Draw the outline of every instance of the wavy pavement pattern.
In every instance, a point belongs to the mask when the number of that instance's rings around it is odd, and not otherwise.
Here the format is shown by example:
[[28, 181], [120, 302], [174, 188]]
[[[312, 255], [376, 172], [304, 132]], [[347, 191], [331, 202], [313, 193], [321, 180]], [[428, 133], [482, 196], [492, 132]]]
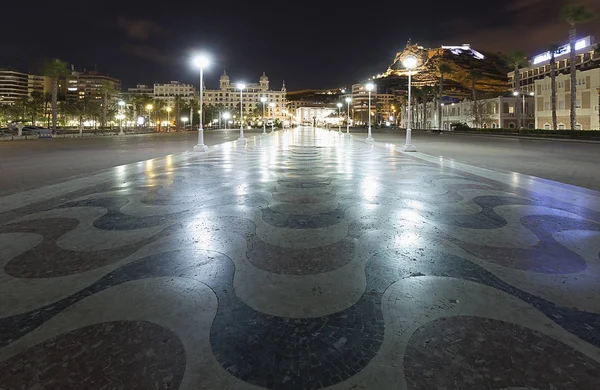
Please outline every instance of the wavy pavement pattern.
[[[313, 389], [339, 384], [345, 387], [365, 373], [377, 374], [372, 362], [395, 335], [389, 333], [384, 319], [382, 298], [389, 287], [404, 279], [434, 276], [464, 280], [488, 286], [516, 297], [585, 342], [600, 348], [600, 315], [561, 306], [511, 285], [510, 281], [467, 259], [442, 251], [420, 250], [420, 262], [382, 246], [386, 239], [371, 242], [365, 266], [354, 265], [363, 234], [387, 228], [401, 236], [417, 228], [422, 238], [442, 240], [491, 265], [533, 273], [554, 275], [596, 272], [591, 261], [560, 244], [554, 237], [564, 231], [598, 231], [600, 215], [584, 207], [557, 201], [548, 196], [415, 159], [327, 133], [301, 129], [244, 146], [225, 146], [205, 156], [192, 158], [163, 169], [140, 170], [134, 181], [115, 188], [115, 194], [100, 185], [98, 193], [70, 199], [50, 210], [98, 208], [107, 211], [93, 222], [93, 228], [108, 231], [134, 231], [150, 228], [164, 229], [158, 234], [143, 236], [135, 243], [97, 251], [78, 251], [59, 247], [60, 239], [79, 225], [76, 218], [40, 218], [0, 224], [0, 234], [20, 232], [43, 236], [41, 243], [11, 259], [2, 259], [4, 273], [13, 278], [58, 278], [117, 264], [116, 268], [83, 289], [53, 303], [19, 315], [0, 318], [1, 346], [11, 346], [33, 331], [43, 332], [46, 323], [77, 303], [113, 287], [136, 280], [165, 277], [186, 278], [208, 285], [218, 300], [218, 309], [209, 330], [211, 353], [227, 373], [247, 383], [268, 388]], [[509, 322], [503, 323], [487, 318], [469, 316], [434, 320], [420, 327], [410, 338], [403, 361], [404, 374], [409, 388], [430, 389], [447, 377], [463, 378], [447, 388], [464, 388], [477, 370], [487, 370], [498, 362], [476, 355], [490, 345], [504, 344], [503, 354], [513, 358], [492, 382], [482, 379], [473, 386], [588, 388], [598, 379], [599, 362], [550, 337]], [[142, 321], [113, 321], [81, 328], [47, 340], [3, 361], [0, 348], [0, 387], [31, 387], [43, 382], [48, 388], [67, 388], [105, 372], [103, 386], [134, 382], [138, 388], [179, 388], [187, 355], [180, 336], [159, 325]], [[246, 243], [245, 261], [262, 272], [303, 280], [308, 287], [316, 275], [329, 275], [334, 283], [338, 271], [350, 266], [366, 278], [364, 293], [345, 309], [319, 317], [293, 318], [262, 313], [247, 305], [234, 287], [234, 277], [245, 277], [227, 255], [207, 250], [181, 250], [155, 254], [129, 262], [120, 262], [161, 238], [181, 235], [187, 224], [196, 220], [202, 211], [220, 219], [218, 206], [227, 206], [245, 220], [224, 229], [243, 237]], [[324, 244], [262, 241], [259, 237], [280, 231], [306, 238], [336, 232], [337, 240]], [[510, 247], [499, 245], [505, 235], [516, 234], [524, 229], [536, 239], [529, 244], [522, 240]], [[118, 365], [98, 358], [109, 355], [110, 345], [123, 345]], [[515, 341], [536, 347], [547, 353], [520, 353]], [[60, 355], [90, 356], [58, 367]], [[119, 339], [119, 329], [125, 334], [141, 333], [132, 340]], [[257, 210], [260, 220], [248, 221], [248, 210]], [[473, 353], [464, 350], [463, 339], [476, 347]], [[274, 288], [265, 299], [278, 300], [278, 291]], [[562, 370], [570, 371], [569, 375], [556, 375]], [[463, 363], [447, 365], [448, 360]]]

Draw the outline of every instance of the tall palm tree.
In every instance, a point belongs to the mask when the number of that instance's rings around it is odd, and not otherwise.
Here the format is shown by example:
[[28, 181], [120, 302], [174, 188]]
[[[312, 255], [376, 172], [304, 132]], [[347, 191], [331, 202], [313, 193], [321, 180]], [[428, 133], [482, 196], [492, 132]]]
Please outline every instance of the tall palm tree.
[[432, 86], [427, 85], [422, 87], [423, 95], [423, 116], [422, 114], [423, 121], [422, 125], [425, 126], [422, 128], [427, 128], [427, 112], [428, 114], [427, 105], [428, 101], [435, 95], [434, 87]]
[[551, 84], [551, 99], [552, 121], [552, 129], [557, 131], [557, 116], [556, 81], [556, 64], [555, 53], [560, 48], [558, 44], [553, 43], [549, 47], [550, 56], [550, 60]]
[[415, 128], [415, 127], [419, 126], [420, 122], [418, 105], [420, 101], [423, 94], [421, 89], [413, 86], [412, 89], [411, 95], [413, 102], [411, 102], [412, 107], [411, 108], [411, 120], [412, 118], [411, 128]]
[[438, 102], [437, 108], [438, 114], [438, 129], [442, 129], [442, 104], [441, 106], [442, 101], [444, 84], [445, 75], [452, 74], [452, 68], [448, 63], [442, 62], [438, 65], [437, 69], [440, 75], [439, 83]]
[[107, 116], [110, 100], [113, 96], [115, 96], [117, 92], [113, 83], [106, 81], [102, 83], [102, 100], [101, 123], [101, 127], [104, 128], [106, 127], [106, 122]]
[[479, 110], [479, 104], [477, 94], [476, 84], [478, 80], [482, 78], [482, 74], [480, 70], [472, 69], [469, 73], [471, 81], [471, 88], [473, 103], [473, 111], [474, 121], [475, 127], [481, 127], [481, 116]]
[[570, 105], [570, 122], [571, 130], [574, 130], [576, 125], [576, 94], [577, 90], [576, 65], [576, 52], [575, 48], [577, 31], [576, 30], [576, 26], [594, 19], [594, 14], [587, 8], [583, 5], [568, 5], [563, 12], [563, 17], [570, 27], [569, 33], [570, 55], [570, 96], [571, 100]]
[[[521, 51], [517, 51], [510, 54], [506, 57], [506, 61], [508, 65], [514, 69], [514, 91], [517, 95], [521, 93], [520, 83], [521, 79], [519, 69], [523, 67], [528, 66], [528, 62], [525, 54]], [[519, 104], [515, 104], [515, 110], [517, 118], [517, 122], [519, 129], [521, 126], [521, 122], [522, 118], [521, 107]]]
[[67, 63], [55, 58], [47, 61], [43, 68], [43, 74], [51, 78], [52, 82], [51, 102], [52, 122], [52, 127], [53, 133], [56, 129], [57, 120], [58, 104], [58, 89], [59, 79], [67, 75], [68, 73], [68, 68]]

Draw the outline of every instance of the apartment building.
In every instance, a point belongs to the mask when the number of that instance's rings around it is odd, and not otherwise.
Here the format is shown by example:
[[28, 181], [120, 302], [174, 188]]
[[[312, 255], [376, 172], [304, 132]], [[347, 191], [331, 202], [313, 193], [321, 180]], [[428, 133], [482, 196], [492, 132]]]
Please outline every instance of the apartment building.
[[[600, 130], [599, 114], [600, 116], [599, 100], [600, 78], [600, 68], [587, 70], [577, 71], [577, 76], [576, 121], [576, 129], [581, 130]], [[552, 129], [551, 86], [551, 78], [547, 77], [543, 79], [535, 81], [536, 115], [535, 114], [536, 128], [547, 129]], [[570, 129], [570, 116], [571, 86], [570, 74], [557, 74], [556, 80], [557, 122], [557, 130]]]

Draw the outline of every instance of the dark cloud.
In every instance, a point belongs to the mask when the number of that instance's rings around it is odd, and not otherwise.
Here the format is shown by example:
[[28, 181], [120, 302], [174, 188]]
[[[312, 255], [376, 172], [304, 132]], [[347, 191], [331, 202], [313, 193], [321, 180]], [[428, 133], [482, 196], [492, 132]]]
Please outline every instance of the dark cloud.
[[157, 63], [167, 63], [169, 60], [169, 55], [162, 51], [156, 48], [149, 45], [132, 44], [128, 44], [121, 47], [122, 51], [132, 56], [144, 59], [150, 60]]
[[166, 33], [166, 29], [165, 29], [157, 23], [151, 20], [145, 20], [141, 19], [137, 20], [133, 19], [127, 19], [121, 16], [118, 19], [118, 24], [121, 29], [126, 33], [128, 37], [139, 40], [148, 40], [151, 36], [156, 35], [163, 35]]

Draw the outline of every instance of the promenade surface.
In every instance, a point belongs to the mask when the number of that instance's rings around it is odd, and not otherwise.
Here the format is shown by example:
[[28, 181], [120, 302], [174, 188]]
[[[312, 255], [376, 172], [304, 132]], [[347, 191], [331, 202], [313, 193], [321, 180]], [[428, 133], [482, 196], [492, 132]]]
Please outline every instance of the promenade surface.
[[0, 198], [0, 389], [316, 389], [326, 387], [337, 389], [599, 389], [600, 377], [600, 193], [515, 173], [493, 171], [419, 153], [405, 154], [392, 144], [367, 144], [361, 136], [347, 137], [319, 129], [300, 128], [248, 139], [247, 144], [227, 143], [211, 147], [208, 153], [184, 153], [113, 168], [102, 173]]

